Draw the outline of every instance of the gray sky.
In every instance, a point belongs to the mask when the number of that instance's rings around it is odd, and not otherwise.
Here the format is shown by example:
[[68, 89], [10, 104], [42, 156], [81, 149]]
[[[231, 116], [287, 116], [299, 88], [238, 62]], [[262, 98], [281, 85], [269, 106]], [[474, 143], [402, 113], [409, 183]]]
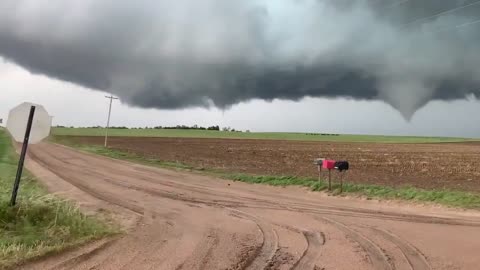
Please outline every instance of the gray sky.
[[[480, 126], [475, 118], [480, 114], [480, 101], [433, 102], [419, 110], [409, 123], [403, 119], [398, 111], [394, 110], [391, 106], [379, 101], [355, 101], [308, 98], [299, 102], [287, 101], [279, 101], [267, 102], [258, 100], [236, 105], [224, 112], [217, 109], [200, 109], [166, 110], [134, 108], [119, 102], [114, 103], [112, 125], [142, 126], [186, 124], [213, 125], [229, 126], [245, 130], [262, 131], [332, 132], [345, 133], [374, 134], [434, 135], [480, 137]], [[43, 104], [54, 117], [54, 124], [82, 126], [105, 125], [108, 106], [108, 102], [103, 92], [95, 91], [40, 75], [34, 75], [14, 64], [0, 61], [0, 81], [2, 86], [0, 102], [0, 118], [6, 118], [9, 109], [24, 101], [29, 101]]]
[[56, 118], [56, 123], [66, 125], [103, 125], [107, 100], [104, 91], [119, 96], [123, 103], [115, 105], [114, 124], [131, 126], [191, 124], [228, 126], [259, 131], [315, 131], [324, 132], [477, 136], [478, 130], [470, 121], [478, 105], [474, 97], [480, 95], [480, 0], [423, 1], [377, 0], [249, 0], [235, 1], [213, 0], [139, 0], [134, 2], [110, 0], [86, 0], [79, 2], [56, 0], [6, 0], [0, 2], [0, 56], [4, 60], [0, 67], [3, 97], [1, 102], [3, 115], [14, 104], [27, 100], [44, 104]]

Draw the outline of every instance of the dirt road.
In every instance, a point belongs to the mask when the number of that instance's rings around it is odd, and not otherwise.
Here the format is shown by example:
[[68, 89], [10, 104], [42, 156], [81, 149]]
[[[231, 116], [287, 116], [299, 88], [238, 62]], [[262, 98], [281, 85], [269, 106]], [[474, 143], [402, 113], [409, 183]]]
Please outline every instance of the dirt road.
[[26, 269], [313, 269], [478, 269], [480, 262], [480, 215], [475, 212], [461, 212], [432, 207], [416, 207], [394, 203], [367, 201], [356, 199], [334, 198], [300, 189], [252, 185], [148, 167], [86, 154], [59, 145], [41, 144], [31, 148], [28, 168], [40, 177], [49, 189], [79, 202], [87, 209], [112, 213], [130, 229], [128, 234], [112, 241], [102, 241], [86, 247], [25, 266]]

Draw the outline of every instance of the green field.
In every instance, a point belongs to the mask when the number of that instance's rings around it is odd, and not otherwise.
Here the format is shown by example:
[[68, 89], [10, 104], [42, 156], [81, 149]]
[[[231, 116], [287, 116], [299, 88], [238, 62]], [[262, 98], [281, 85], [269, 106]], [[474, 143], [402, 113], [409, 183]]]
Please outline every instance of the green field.
[[[217, 131], [195, 130], [165, 129], [109, 129], [109, 136], [142, 137], [171, 137], [194, 138], [217, 138], [240, 139], [264, 139], [287, 140], [316, 141], [349, 142], [367, 142], [390, 143], [427, 143], [458, 142], [469, 141], [473, 139], [462, 138], [436, 137], [402, 136], [361, 135], [340, 135], [336, 136], [328, 135], [309, 135], [305, 133], [261, 132], [233, 132]], [[80, 136], [105, 136], [105, 130], [100, 128], [54, 128], [52, 134], [55, 135]]]
[[34, 178], [28, 171], [24, 172], [18, 196], [17, 205], [13, 207], [8, 206], [13, 183], [16, 172], [18, 157], [14, 151], [11, 140], [4, 129], [0, 128], [0, 269], [13, 268], [18, 264], [30, 259], [50, 253], [59, 251], [65, 248], [76, 245], [114, 233], [108, 226], [95, 218], [86, 216], [74, 205], [49, 194]]

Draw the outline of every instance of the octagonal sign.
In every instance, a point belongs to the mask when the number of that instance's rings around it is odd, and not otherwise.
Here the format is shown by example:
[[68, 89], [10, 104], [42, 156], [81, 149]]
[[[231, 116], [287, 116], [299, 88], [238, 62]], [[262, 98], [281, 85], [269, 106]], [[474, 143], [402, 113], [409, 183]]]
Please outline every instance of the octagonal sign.
[[29, 116], [31, 106], [36, 106], [35, 114], [33, 119], [32, 128], [29, 140], [29, 144], [35, 144], [40, 142], [44, 139], [50, 135], [52, 121], [51, 117], [42, 105], [30, 103], [25, 102], [10, 110], [7, 122], [7, 129], [13, 137], [15, 141], [19, 142], [23, 142]]

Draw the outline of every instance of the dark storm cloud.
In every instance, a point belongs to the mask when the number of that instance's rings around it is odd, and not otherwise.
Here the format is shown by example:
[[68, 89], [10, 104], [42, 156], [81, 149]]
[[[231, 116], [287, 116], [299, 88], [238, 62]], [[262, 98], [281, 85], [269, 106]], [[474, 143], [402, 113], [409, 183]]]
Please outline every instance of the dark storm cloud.
[[279, 99], [298, 100], [307, 96], [332, 98], [375, 99], [383, 100], [399, 110], [406, 118], [410, 118], [417, 109], [434, 99], [451, 100], [478, 93], [480, 82], [480, 57], [478, 53], [480, 37], [480, 5], [473, 1], [438, 1], [372, 0], [368, 1], [338, 0], [251, 0], [233, 1], [217, 0], [187, 1], [150, 0], [132, 1], [94, 0], [74, 1], [48, 0], [5, 0], [0, 3], [0, 55], [34, 72], [96, 89], [108, 91], [118, 95], [126, 102], [135, 106], [173, 109], [200, 106], [215, 106], [223, 108], [252, 99]]

